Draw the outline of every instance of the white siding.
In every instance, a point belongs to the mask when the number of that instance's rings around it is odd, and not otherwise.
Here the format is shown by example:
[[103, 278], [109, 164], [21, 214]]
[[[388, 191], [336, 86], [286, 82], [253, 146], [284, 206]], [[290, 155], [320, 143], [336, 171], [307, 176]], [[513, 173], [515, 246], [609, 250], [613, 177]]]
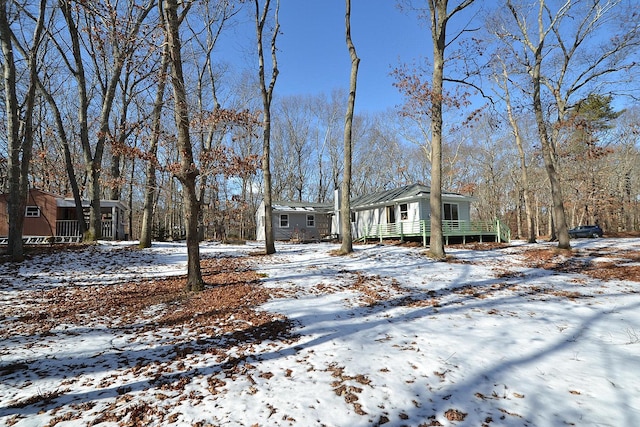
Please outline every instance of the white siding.
[[384, 207], [375, 208], [366, 210], [360, 210], [356, 211], [356, 220], [354, 230], [354, 234], [353, 238], [356, 239], [362, 237], [367, 234], [368, 230], [376, 226], [381, 223], [386, 221], [386, 216]]

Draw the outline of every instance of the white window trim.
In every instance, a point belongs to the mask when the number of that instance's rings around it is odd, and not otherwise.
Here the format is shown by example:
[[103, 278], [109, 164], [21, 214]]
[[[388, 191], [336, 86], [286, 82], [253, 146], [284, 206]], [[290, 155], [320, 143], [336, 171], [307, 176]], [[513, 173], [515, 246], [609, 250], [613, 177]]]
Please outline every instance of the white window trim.
[[[399, 204], [400, 219], [401, 221], [405, 221], [409, 219], [409, 204], [407, 203], [403, 203]], [[402, 207], [405, 206], [406, 210], [404, 210], [403, 212]]]
[[[290, 221], [289, 220], [289, 215], [287, 214], [280, 214], [279, 217], [279, 228], [289, 228]], [[286, 225], [283, 226], [283, 217], [286, 217]]]
[[39, 207], [34, 205], [30, 205], [25, 207], [25, 217], [32, 218], [36, 218], [41, 216], [41, 211]]
[[315, 228], [315, 215], [313, 214], [307, 214], [306, 219], [306, 223], [307, 227]]

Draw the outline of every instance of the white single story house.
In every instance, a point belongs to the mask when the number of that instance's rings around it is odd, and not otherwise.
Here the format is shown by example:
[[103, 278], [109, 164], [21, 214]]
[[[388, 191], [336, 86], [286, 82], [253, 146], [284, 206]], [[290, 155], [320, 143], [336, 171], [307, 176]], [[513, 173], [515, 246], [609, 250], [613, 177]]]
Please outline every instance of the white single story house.
[[[379, 229], [388, 229], [392, 226], [396, 228], [402, 227], [408, 233], [412, 232], [412, 228], [421, 221], [430, 221], [430, 188], [420, 184], [414, 184], [403, 187], [374, 193], [356, 198], [351, 203], [353, 231], [354, 240], [356, 239], [378, 234]], [[442, 192], [442, 199], [443, 210], [442, 217], [443, 221], [470, 221], [470, 206], [473, 198], [455, 193]]]
[[[419, 184], [413, 184], [398, 188], [377, 192], [355, 198], [351, 202], [351, 213], [352, 235], [354, 240], [420, 238], [426, 247], [430, 233], [430, 187]], [[339, 195], [337, 190], [334, 204], [294, 203], [273, 203], [273, 225], [276, 240], [316, 240], [326, 237], [340, 237], [340, 216]], [[490, 221], [472, 221], [470, 215], [473, 198], [456, 193], [442, 192], [442, 205], [443, 233], [448, 244], [450, 236], [465, 243], [467, 239], [506, 241], [510, 241], [510, 230], [498, 220]], [[264, 240], [264, 205], [262, 204], [257, 213], [257, 240]], [[299, 238], [295, 231], [304, 231], [304, 239]], [[308, 226], [323, 223], [322, 230]], [[324, 228], [325, 221], [329, 221], [330, 227]], [[310, 223], [304, 220], [314, 217]]]

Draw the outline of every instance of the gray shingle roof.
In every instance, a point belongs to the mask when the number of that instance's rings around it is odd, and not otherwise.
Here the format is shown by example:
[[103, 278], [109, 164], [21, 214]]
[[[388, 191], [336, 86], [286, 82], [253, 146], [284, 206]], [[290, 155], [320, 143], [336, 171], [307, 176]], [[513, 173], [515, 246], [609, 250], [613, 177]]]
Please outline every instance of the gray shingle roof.
[[[372, 193], [351, 199], [351, 208], [362, 208], [370, 206], [382, 205], [392, 202], [397, 202], [414, 198], [422, 194], [426, 196], [430, 194], [430, 187], [422, 184], [412, 184], [406, 186]], [[334, 205], [330, 203], [294, 202], [285, 201], [273, 202], [274, 209], [280, 211], [309, 211], [323, 213], [328, 213], [333, 211]], [[443, 196], [451, 198], [459, 198], [470, 199], [457, 193], [446, 192], [442, 192]]]
[[[392, 202], [397, 202], [409, 199], [412, 199], [422, 194], [426, 196], [430, 194], [430, 187], [422, 184], [413, 184], [389, 190], [381, 191], [354, 198], [351, 202], [351, 208], [360, 208], [384, 204]], [[460, 198], [469, 200], [472, 198], [456, 193], [442, 191], [442, 196], [448, 199], [456, 199]]]
[[387, 202], [399, 200], [413, 197], [423, 193], [430, 194], [430, 187], [420, 184], [412, 184], [403, 187], [372, 193], [353, 199], [351, 203], [352, 208], [357, 207], [361, 207], [386, 203]]
[[329, 203], [298, 202], [288, 201], [276, 201], [272, 203], [272, 205], [274, 210], [285, 212], [285, 211], [298, 212], [310, 212], [327, 213], [333, 211], [333, 204]]

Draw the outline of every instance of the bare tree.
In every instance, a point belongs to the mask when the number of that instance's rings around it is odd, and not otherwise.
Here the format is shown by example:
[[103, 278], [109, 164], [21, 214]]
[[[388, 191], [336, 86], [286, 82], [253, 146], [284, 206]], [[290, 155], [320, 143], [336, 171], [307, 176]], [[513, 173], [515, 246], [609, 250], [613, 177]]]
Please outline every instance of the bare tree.
[[[65, 50], [59, 47], [64, 60], [75, 79], [78, 92], [78, 111], [79, 137], [84, 157], [90, 203], [90, 217], [88, 230], [84, 237], [91, 242], [101, 237], [101, 211], [100, 207], [102, 162], [106, 143], [111, 135], [110, 122], [111, 113], [123, 68], [133, 53], [139, 41], [138, 36], [143, 23], [155, 4], [155, 0], [148, 0], [141, 6], [132, 1], [128, 2], [123, 18], [118, 14], [117, 5], [94, 3], [76, 4], [67, 0], [58, 0], [66, 25], [70, 40], [72, 58], [67, 58]], [[92, 145], [90, 135], [90, 107], [91, 103], [89, 79], [86, 66], [87, 57], [94, 61], [95, 78], [102, 96], [99, 109], [97, 137]], [[82, 15], [95, 30], [103, 30], [107, 34], [94, 34], [97, 40], [82, 40], [83, 32], [79, 25]], [[109, 51], [112, 57], [102, 59], [111, 63], [102, 67], [97, 62], [100, 54]], [[91, 50], [88, 54], [82, 46], [89, 46]], [[106, 49], [107, 43], [111, 43], [110, 48]], [[105, 75], [98, 74], [101, 69]], [[104, 36], [106, 40], [99, 39]]]
[[533, 213], [532, 200], [529, 179], [528, 165], [522, 139], [522, 134], [517, 120], [514, 114], [512, 104], [508, 71], [505, 63], [500, 60], [502, 68], [502, 73], [495, 76], [498, 86], [502, 89], [508, 120], [511, 127], [514, 140], [517, 147], [519, 156], [520, 176], [528, 228], [527, 229], [529, 243], [535, 243], [537, 238], [535, 223], [535, 219]]
[[145, 179], [143, 215], [139, 245], [142, 248], [149, 248], [152, 244], [153, 218], [157, 190], [156, 185], [157, 179], [156, 175], [157, 169], [155, 160], [162, 127], [161, 121], [167, 77], [167, 73], [169, 65], [169, 58], [168, 46], [166, 43], [162, 50], [161, 64], [158, 73], [158, 84], [151, 117], [151, 130], [149, 152], [150, 158], [145, 167]]
[[43, 97], [48, 103], [53, 114], [61, 146], [63, 151], [65, 168], [67, 176], [67, 180], [72, 191], [72, 195], [74, 199], [75, 207], [75, 212], [78, 223], [78, 233], [83, 236], [87, 230], [87, 226], [84, 219], [84, 213], [82, 203], [82, 199], [76, 173], [70, 144], [64, 120], [56, 99], [52, 94], [52, 90], [48, 87], [39, 79], [38, 81], [39, 91]]
[[474, 0], [464, 0], [460, 2], [449, 12], [448, 7], [448, 0], [429, 0], [429, 5], [433, 51], [433, 63], [431, 105], [431, 189], [430, 195], [431, 231], [429, 249], [430, 255], [436, 259], [444, 259], [445, 255], [442, 225], [442, 148], [443, 126], [443, 101], [444, 95], [443, 90], [445, 59], [445, 51], [448, 44], [447, 39], [447, 26], [452, 17], [472, 4]]
[[[7, 163], [9, 191], [8, 204], [9, 223], [7, 252], [14, 261], [22, 261], [24, 257], [24, 251], [22, 239], [22, 233], [28, 189], [28, 174], [32, 154], [34, 131], [33, 116], [38, 76], [38, 55], [44, 29], [46, 0], [40, 0], [37, 14], [36, 23], [30, 46], [20, 49], [25, 53], [26, 69], [28, 79], [22, 102], [19, 100], [18, 83], [16, 75], [16, 59], [14, 55], [14, 43], [19, 44], [10, 24], [10, 6], [23, 7], [5, 0], [0, 3], [0, 45], [3, 55], [3, 82], [5, 99], [7, 123], [8, 157]], [[13, 10], [18, 13], [24, 11]], [[23, 17], [28, 14], [24, 12]]]
[[[198, 72], [197, 81], [197, 104], [198, 110], [195, 114], [200, 127], [198, 134], [200, 153], [208, 153], [221, 145], [226, 134], [224, 122], [216, 118], [224, 114], [218, 91], [220, 73], [216, 71], [213, 52], [223, 31], [231, 20], [239, 11], [231, 1], [217, 2], [207, 1], [195, 4], [200, 7], [192, 14], [203, 20], [194, 24], [186, 22], [192, 34], [191, 41], [199, 51], [194, 58]], [[204, 222], [214, 220], [211, 216], [216, 217], [220, 216], [220, 192], [217, 183], [206, 171], [209, 162], [204, 155], [201, 164], [201, 174], [199, 182], [199, 199], [202, 206], [200, 222], [201, 238], [205, 236]], [[210, 206], [214, 209], [204, 209]], [[209, 218], [205, 218], [210, 211]], [[209, 192], [209, 201], [206, 200]], [[210, 109], [209, 103], [213, 104]]]
[[313, 126], [318, 124], [313, 122], [311, 115], [310, 98], [301, 96], [283, 97], [274, 106], [274, 121], [272, 125], [273, 135], [273, 140], [271, 152], [272, 170], [272, 189], [273, 197], [277, 197], [283, 200], [292, 200], [301, 201], [305, 199], [308, 193], [309, 181], [314, 170], [311, 166], [313, 148], [310, 143], [310, 137]]
[[[340, 183], [339, 178], [342, 173], [344, 156], [343, 152], [344, 146], [343, 141], [340, 141], [339, 135], [344, 133], [344, 129], [341, 125], [341, 118], [347, 99], [342, 91], [333, 89], [328, 100], [325, 96], [317, 96], [312, 106], [313, 114], [318, 127], [315, 139], [318, 175], [317, 202], [324, 202], [327, 198], [334, 197], [333, 191], [339, 187]], [[325, 170], [329, 171], [325, 177]]]
[[[198, 223], [200, 204], [197, 197], [196, 182], [199, 172], [195, 165], [189, 129], [189, 115], [181, 51], [181, 43], [179, 31], [181, 19], [178, 14], [178, 0], [159, 0], [159, 5], [164, 27], [170, 60], [171, 76], [175, 108], [175, 118], [177, 130], [177, 144], [180, 155], [179, 163], [175, 169], [174, 174], [183, 187], [183, 211], [186, 230], [186, 240], [188, 259], [187, 283], [186, 288], [190, 291], [200, 291], [204, 289], [204, 283], [201, 272], [199, 253]], [[184, 16], [192, 3], [185, 3], [181, 14]]]
[[271, 34], [270, 46], [271, 58], [271, 77], [267, 86], [266, 78], [267, 72], [265, 68], [264, 39], [265, 25], [271, 9], [271, 0], [265, 0], [261, 10], [260, 5], [260, 0], [254, 0], [255, 8], [255, 16], [259, 69], [259, 78], [263, 108], [262, 114], [263, 136], [262, 163], [262, 170], [264, 178], [265, 234], [265, 253], [270, 254], [276, 253], [272, 216], [272, 199], [270, 153], [271, 127], [271, 105], [273, 97], [273, 93], [278, 74], [278, 66], [276, 52], [276, 41], [280, 30], [278, 18], [279, 8], [279, 0], [276, 0], [276, 5], [274, 9], [274, 24]]
[[[496, 32], [506, 45], [512, 46], [522, 68], [528, 73], [532, 107], [535, 114], [545, 167], [551, 188], [554, 228], [558, 238], [558, 248], [569, 249], [570, 243], [557, 152], [564, 126], [576, 97], [587, 91], [621, 82], [624, 74], [640, 65], [634, 60], [640, 41], [640, 25], [633, 15], [624, 10], [622, 2], [615, 0], [607, 1], [563, 2], [554, 10], [546, 0], [538, 0], [535, 10], [530, 4], [507, 0], [505, 4], [512, 22], [507, 22]], [[598, 39], [600, 31], [610, 31], [612, 36], [603, 41]], [[515, 24], [516, 29], [512, 31], [510, 23]], [[606, 27], [610, 23], [616, 26]]]
[[358, 68], [360, 60], [357, 53], [351, 37], [351, 0], [346, 0], [345, 24], [346, 44], [350, 55], [351, 63], [350, 81], [348, 101], [345, 117], [344, 136], [344, 167], [341, 191], [340, 218], [341, 239], [342, 241], [339, 254], [347, 254], [353, 252], [351, 225], [351, 209], [350, 205], [352, 172], [353, 122], [356, 96]]

